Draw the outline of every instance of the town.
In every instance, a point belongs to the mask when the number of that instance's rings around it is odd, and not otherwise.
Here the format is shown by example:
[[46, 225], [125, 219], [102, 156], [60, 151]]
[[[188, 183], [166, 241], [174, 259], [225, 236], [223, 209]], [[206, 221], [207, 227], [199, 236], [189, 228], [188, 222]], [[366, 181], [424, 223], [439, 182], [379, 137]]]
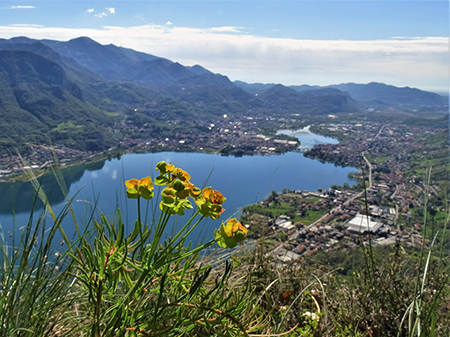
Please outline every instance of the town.
[[[317, 145], [306, 151], [304, 155], [321, 160], [333, 162], [337, 165], [359, 167], [361, 172], [351, 175], [359, 182], [354, 186], [333, 186], [329, 190], [291, 192], [287, 188], [279, 194], [274, 191], [268, 198], [259, 204], [244, 207], [242, 221], [249, 229], [255, 239], [263, 238], [269, 255], [283, 263], [322, 251], [328, 253], [334, 250], [350, 249], [363, 245], [385, 245], [403, 241], [407, 246], [422, 246], [430, 243], [430, 238], [422, 233], [424, 207], [434, 217], [433, 221], [443, 221], [448, 215], [448, 202], [445, 196], [448, 185], [448, 169], [449, 147], [447, 140], [448, 130], [445, 126], [441, 127], [428, 126], [410, 127], [400, 124], [364, 123], [335, 123], [335, 116], [329, 116], [333, 123], [322, 123], [314, 126], [314, 131], [344, 139], [341, 143]], [[429, 168], [430, 182], [426, 181], [427, 166]]]
[[[397, 190], [394, 184], [375, 184], [367, 190], [367, 195], [350, 191], [343, 191], [332, 189], [315, 192], [305, 191], [286, 191], [278, 195], [275, 191], [265, 200], [259, 204], [245, 207], [241, 221], [245, 226], [249, 228], [253, 238], [257, 239], [267, 237], [266, 244], [270, 255], [277, 260], [284, 263], [299, 258], [303, 255], [311, 255], [321, 250], [328, 253], [334, 250], [351, 249], [361, 245], [381, 245], [394, 244], [399, 240], [410, 246], [422, 246], [424, 239], [420, 232], [423, 223], [419, 221], [413, 223], [410, 207], [415, 208], [414, 199], [408, 190]], [[377, 195], [384, 195], [388, 198], [396, 201], [396, 206], [377, 206]], [[407, 222], [399, 221], [399, 217], [406, 218]], [[281, 209], [284, 214], [276, 215]], [[365, 198], [372, 202], [367, 205]]]

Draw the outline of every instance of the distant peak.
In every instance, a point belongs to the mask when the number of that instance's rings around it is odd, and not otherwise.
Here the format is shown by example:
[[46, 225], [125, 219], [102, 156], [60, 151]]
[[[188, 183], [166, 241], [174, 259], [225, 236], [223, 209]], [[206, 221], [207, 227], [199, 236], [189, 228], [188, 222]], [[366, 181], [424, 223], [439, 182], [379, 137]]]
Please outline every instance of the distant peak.
[[35, 41], [27, 37], [23, 36], [17, 36], [19, 37], [14, 37], [9, 40], [9, 41], [17, 43], [29, 43], [33, 41]]
[[99, 43], [95, 41], [88, 37], [83, 37], [85, 36], [81, 37], [80, 37], [69, 40], [68, 42], [85, 43], [98, 44], [100, 44]]

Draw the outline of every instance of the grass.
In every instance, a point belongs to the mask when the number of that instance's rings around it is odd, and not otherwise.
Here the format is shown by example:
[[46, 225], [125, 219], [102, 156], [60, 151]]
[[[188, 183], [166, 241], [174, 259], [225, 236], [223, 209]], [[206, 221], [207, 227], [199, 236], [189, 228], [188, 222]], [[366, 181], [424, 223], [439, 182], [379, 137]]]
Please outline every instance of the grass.
[[317, 211], [308, 210], [305, 217], [301, 217], [297, 216], [293, 219], [294, 223], [298, 222], [302, 222], [305, 226], [307, 226], [316, 221], [321, 217], [327, 213], [325, 210], [321, 210]]

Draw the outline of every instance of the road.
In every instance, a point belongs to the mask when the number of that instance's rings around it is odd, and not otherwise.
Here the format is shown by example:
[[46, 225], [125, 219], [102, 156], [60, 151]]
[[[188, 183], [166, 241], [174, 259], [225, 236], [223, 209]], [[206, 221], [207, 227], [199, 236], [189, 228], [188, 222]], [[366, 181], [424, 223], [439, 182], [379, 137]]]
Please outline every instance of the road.
[[379, 138], [378, 137], [381, 133], [384, 127], [388, 125], [386, 124], [387, 125], [383, 125], [378, 132], [375, 137], [375, 138]]
[[390, 197], [391, 200], [393, 200], [398, 192], [399, 190], [399, 186], [398, 184], [394, 184], [396, 185], [396, 188], [394, 192]]

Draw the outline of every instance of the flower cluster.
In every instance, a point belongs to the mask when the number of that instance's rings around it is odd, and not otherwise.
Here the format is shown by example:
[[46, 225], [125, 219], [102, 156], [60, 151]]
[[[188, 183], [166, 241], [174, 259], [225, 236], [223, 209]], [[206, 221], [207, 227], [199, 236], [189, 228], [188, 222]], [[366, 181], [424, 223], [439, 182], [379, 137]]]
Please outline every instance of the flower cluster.
[[[184, 215], [185, 209], [192, 209], [193, 207], [188, 197], [192, 198], [198, 208], [198, 213], [204, 217], [209, 217], [214, 220], [220, 218], [221, 213], [225, 210], [221, 207], [226, 199], [219, 191], [215, 190], [211, 187], [207, 187], [201, 190], [190, 182], [190, 176], [186, 171], [171, 164], [162, 161], [155, 165], [160, 174], [154, 180], [155, 185], [164, 186], [161, 192], [161, 196], [160, 209], [165, 213], [172, 215]], [[222, 247], [232, 248], [246, 239], [247, 229], [243, 226], [235, 219], [231, 219], [222, 224], [219, 230], [215, 230], [215, 241]], [[149, 201], [153, 196], [153, 183], [149, 176], [139, 180], [133, 179], [126, 181], [127, 191], [128, 198], [133, 198], [138, 199], [141, 197]]]
[[161, 205], [171, 208], [176, 214], [184, 214], [183, 210], [187, 208], [192, 208], [191, 204], [187, 199], [189, 196], [193, 198], [202, 216], [209, 217], [213, 219], [217, 219], [223, 211], [222, 204], [226, 198], [219, 192], [214, 190], [210, 187], [204, 188], [202, 191], [190, 182], [190, 175], [185, 171], [161, 160], [156, 166], [156, 170], [159, 170], [160, 174], [155, 180], [155, 185], [167, 185], [162, 192], [163, 201]]
[[202, 190], [201, 195], [194, 200], [201, 214], [206, 217], [209, 217], [215, 220], [219, 218], [221, 213], [225, 210], [221, 205], [226, 199], [220, 192], [212, 189], [212, 187], [207, 187]]
[[231, 219], [227, 220], [226, 225], [223, 221], [219, 230], [215, 230], [215, 237], [220, 247], [227, 248], [234, 248], [237, 244], [242, 242], [246, 239], [246, 235], [248, 231], [235, 217]]

